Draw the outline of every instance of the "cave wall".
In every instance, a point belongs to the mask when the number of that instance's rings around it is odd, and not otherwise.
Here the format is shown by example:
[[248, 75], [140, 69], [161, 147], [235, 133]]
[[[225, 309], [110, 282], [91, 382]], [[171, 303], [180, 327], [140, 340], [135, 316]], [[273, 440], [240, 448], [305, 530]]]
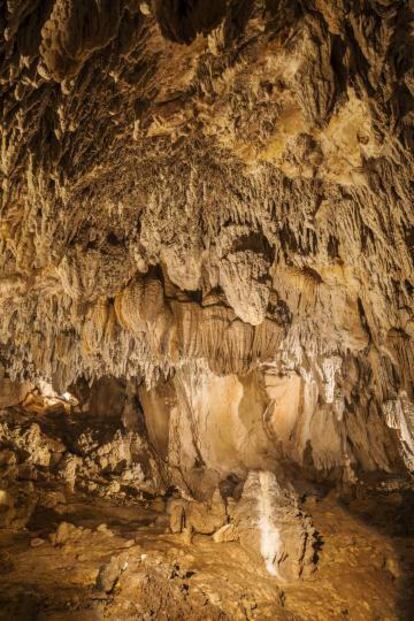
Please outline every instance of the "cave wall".
[[[215, 470], [251, 467], [274, 454], [325, 473], [365, 470], [387, 472], [413, 467], [413, 291], [414, 233], [413, 188], [413, 3], [388, 0], [289, 1], [166, 2], [53, 0], [9, 2], [0, 6], [2, 119], [0, 264], [0, 357], [8, 380], [48, 380], [61, 392], [82, 376], [88, 380], [108, 375], [141, 381], [148, 391], [148, 424], [164, 453], [178, 452], [178, 431], [200, 440], [174, 459], [184, 470], [199, 459]], [[234, 436], [226, 430], [238, 420]]]
[[[279, 476], [294, 479], [299, 475], [315, 481], [341, 482], [353, 485], [366, 475], [380, 472], [383, 477], [412, 469], [412, 444], [402, 450], [405, 441], [403, 429], [382, 413], [376, 404], [363, 396], [355, 409], [346, 407], [336, 386], [342, 379], [340, 374], [328, 384], [320, 369], [315, 374], [318, 379], [302, 370], [302, 376], [293, 371], [282, 375], [271, 368], [264, 371], [254, 371], [246, 375], [216, 375], [207, 368], [184, 368], [178, 371], [170, 381], [160, 383], [148, 390], [142, 387], [139, 394], [151, 444], [167, 465], [171, 476], [171, 483], [191, 494], [208, 496], [227, 476], [235, 476], [244, 480], [250, 470], [270, 471], [277, 466]], [[400, 421], [408, 419], [408, 403], [388, 401], [384, 408], [395, 411], [401, 408]]]

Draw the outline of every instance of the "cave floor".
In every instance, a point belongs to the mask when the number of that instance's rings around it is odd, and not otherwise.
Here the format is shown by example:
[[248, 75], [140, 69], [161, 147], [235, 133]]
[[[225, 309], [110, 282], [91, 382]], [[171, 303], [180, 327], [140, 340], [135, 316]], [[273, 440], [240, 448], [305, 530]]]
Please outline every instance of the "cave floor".
[[[167, 534], [168, 519], [161, 502], [129, 502], [87, 497], [77, 493], [66, 495], [66, 501], [49, 509], [42, 507], [35, 511], [26, 529], [18, 531], [0, 530], [0, 620], [11, 621], [25, 620], [76, 621], [151, 619], [272, 619], [325, 620], [329, 619], [380, 620], [414, 619], [414, 537], [410, 507], [399, 492], [384, 495], [383, 502], [369, 495], [346, 504], [329, 495], [322, 499], [308, 497], [306, 506], [320, 535], [318, 569], [309, 580], [288, 585], [278, 585], [272, 577], [236, 543], [214, 543], [210, 537], [195, 535], [190, 543], [183, 535]], [[52, 537], [57, 528], [61, 538]], [[50, 492], [63, 497], [62, 491]], [[74, 526], [65, 527], [61, 522], [67, 522]]]

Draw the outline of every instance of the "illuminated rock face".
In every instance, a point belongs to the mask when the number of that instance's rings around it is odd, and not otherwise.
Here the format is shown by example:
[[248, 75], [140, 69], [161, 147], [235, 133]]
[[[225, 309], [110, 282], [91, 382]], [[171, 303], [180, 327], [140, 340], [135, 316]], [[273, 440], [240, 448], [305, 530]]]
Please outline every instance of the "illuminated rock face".
[[[222, 479], [233, 474], [246, 480], [250, 472], [269, 473], [291, 467], [312, 479], [355, 482], [366, 473], [406, 473], [414, 468], [413, 357], [414, 318], [413, 101], [413, 3], [388, 0], [331, 3], [327, 1], [139, 1], [25, 0], [5, 3], [1, 17], [2, 140], [0, 250], [0, 348], [4, 407], [22, 401], [32, 382], [47, 380], [59, 393], [80, 382], [110, 376], [136, 383], [151, 443], [167, 465], [169, 482], [197, 498], [211, 495]], [[262, 526], [275, 548], [277, 537], [263, 517]], [[27, 389], [11, 383], [26, 381]]]
[[[206, 369], [181, 368], [170, 381], [159, 384], [148, 391], [142, 387], [139, 394], [151, 443], [171, 468], [172, 483], [192, 494], [208, 494], [228, 475], [235, 474], [244, 479], [250, 470], [272, 470], [276, 464], [283, 470], [287, 464], [298, 468], [309, 478], [338, 480], [353, 483], [365, 473], [381, 472], [386, 473], [401, 472], [403, 458], [408, 468], [412, 468], [412, 441], [409, 412], [396, 404], [395, 417], [388, 413], [385, 419], [380, 409], [370, 404], [361, 386], [361, 399], [353, 411], [346, 413], [346, 404], [339, 397], [332, 399], [321, 369], [315, 366], [312, 373], [303, 369], [298, 373], [275, 374], [273, 369], [242, 375], [219, 376]], [[390, 412], [394, 402], [387, 402], [386, 411]], [[338, 387], [345, 379], [338, 373]]]

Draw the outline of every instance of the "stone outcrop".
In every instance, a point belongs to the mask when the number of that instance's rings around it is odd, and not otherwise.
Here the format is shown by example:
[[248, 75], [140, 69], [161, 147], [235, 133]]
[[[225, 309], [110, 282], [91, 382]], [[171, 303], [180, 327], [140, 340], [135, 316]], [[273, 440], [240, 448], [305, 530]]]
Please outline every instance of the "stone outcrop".
[[279, 483], [274, 473], [261, 471], [250, 473], [244, 485], [242, 496], [234, 511], [235, 530], [242, 546], [261, 556], [269, 573], [282, 581], [290, 581], [308, 576], [314, 570], [315, 554], [315, 530], [309, 517], [300, 510], [298, 500], [292, 489], [284, 489]]
[[[410, 400], [396, 401], [396, 415], [385, 414], [371, 399], [362, 378], [357, 379], [359, 390], [357, 401], [352, 401], [356, 395], [348, 392], [352, 367], [338, 357], [333, 357], [318, 364], [316, 360], [298, 369], [285, 365], [283, 372], [271, 366], [242, 375], [219, 376], [204, 368], [183, 367], [169, 381], [160, 383], [151, 389], [140, 388], [139, 392], [150, 440], [157, 452], [168, 464], [172, 483], [191, 494], [210, 495], [222, 479], [232, 474], [244, 479], [250, 469], [273, 470], [276, 464], [290, 464], [316, 480], [340, 480], [352, 484], [368, 473], [396, 473], [411, 470], [412, 441], [409, 432], [411, 420], [398, 404], [403, 403], [407, 409]], [[390, 412], [394, 402], [384, 404], [385, 412]]]
[[251, 471], [241, 486], [234, 485], [232, 493], [222, 496], [221, 490], [216, 489], [209, 501], [203, 502], [181, 499], [172, 499], [169, 506], [171, 532], [186, 534], [190, 539], [193, 534], [211, 535], [216, 543], [239, 542], [248, 553], [264, 562], [267, 572], [282, 582], [292, 581], [309, 576], [315, 568], [316, 558], [315, 554], [316, 534], [310, 517], [300, 509], [298, 496], [292, 487], [283, 487], [271, 471]]
[[[120, 418], [114, 418], [108, 415], [106, 419], [96, 418], [95, 412], [79, 412], [79, 406], [74, 406], [67, 412], [62, 404], [60, 411], [47, 411], [48, 398], [46, 396], [42, 414], [9, 408], [0, 412], [0, 491], [3, 521], [15, 523], [14, 527], [24, 526], [37, 504], [40, 495], [41, 504], [48, 506], [50, 502], [50, 494], [45, 496], [33, 487], [33, 483], [44, 487], [62, 484], [69, 495], [81, 490], [93, 497], [114, 497], [125, 498], [146, 495], [162, 494], [167, 482], [162, 475], [163, 466], [149, 444], [146, 434], [135, 425], [132, 429], [130, 418], [127, 428]], [[106, 393], [95, 386], [94, 396]], [[132, 405], [124, 394], [124, 401], [133, 409]]]

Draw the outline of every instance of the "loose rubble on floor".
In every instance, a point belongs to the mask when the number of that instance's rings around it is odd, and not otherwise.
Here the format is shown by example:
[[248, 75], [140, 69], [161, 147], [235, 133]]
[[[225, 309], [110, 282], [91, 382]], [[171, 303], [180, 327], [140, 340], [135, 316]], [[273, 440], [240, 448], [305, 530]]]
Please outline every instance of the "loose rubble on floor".
[[251, 471], [244, 481], [235, 476], [225, 478], [209, 499], [197, 500], [175, 487], [162, 486], [162, 468], [136, 418], [92, 418], [72, 396], [70, 401], [41, 396], [34, 391], [22, 404], [0, 411], [0, 620], [34, 619], [91, 621], [102, 619], [306, 619], [408, 619], [413, 600], [409, 579], [414, 573], [414, 531], [410, 511], [414, 506], [414, 496], [407, 482], [390, 480], [388, 487], [381, 490], [367, 483], [365, 492], [344, 488], [342, 495], [326, 486], [282, 484], [273, 472]]

